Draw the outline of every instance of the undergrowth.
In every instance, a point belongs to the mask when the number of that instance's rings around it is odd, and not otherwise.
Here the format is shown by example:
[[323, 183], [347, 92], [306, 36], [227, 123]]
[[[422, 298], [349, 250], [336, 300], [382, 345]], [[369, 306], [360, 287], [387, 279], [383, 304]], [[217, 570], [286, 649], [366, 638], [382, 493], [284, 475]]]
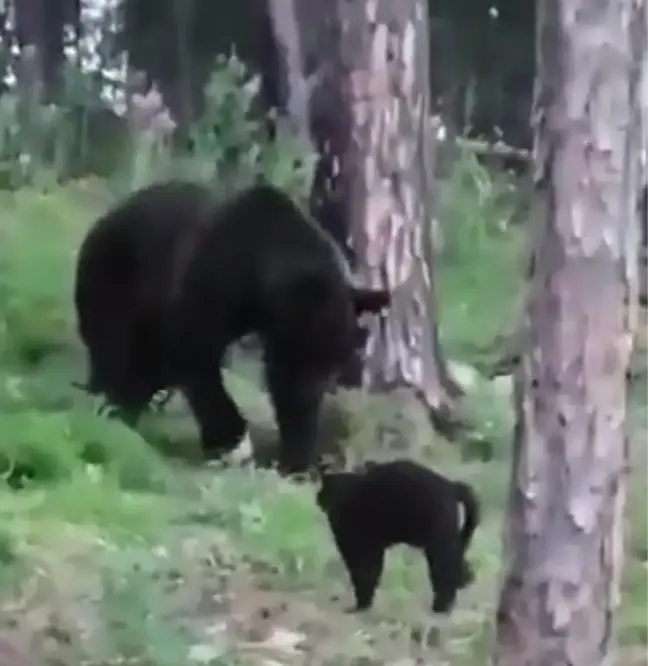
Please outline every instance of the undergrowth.
[[[275, 632], [290, 632], [293, 642], [312, 641], [326, 662], [350, 660], [373, 650], [372, 642], [408, 647], [412, 628], [424, 618], [429, 599], [423, 564], [415, 553], [404, 551], [391, 554], [376, 606], [369, 618], [347, 620], [341, 610], [349, 601], [345, 574], [313, 500], [314, 487], [291, 485], [269, 470], [214, 469], [200, 465], [196, 428], [182, 400], [175, 398], [163, 414], [147, 413], [137, 433], [96, 414], [96, 404], [70, 384], [84, 377], [85, 360], [75, 334], [71, 303], [73, 256], [86, 227], [112, 200], [100, 180], [89, 180], [0, 194], [5, 213], [0, 277], [2, 330], [2, 379], [0, 385], [0, 471], [6, 487], [0, 491], [0, 557], [5, 564], [0, 582], [6, 590], [0, 616], [8, 618], [7, 640], [18, 646], [28, 639], [32, 650], [74, 663], [105, 663], [108, 659], [131, 658], [137, 663], [178, 664], [187, 655], [202, 659], [250, 659], [256, 664], [266, 649], [298, 664], [304, 653], [285, 646], [259, 647], [261, 638], [250, 638], [267, 603]], [[407, 454], [440, 465], [451, 474], [471, 479], [482, 492], [493, 525], [497, 525], [502, 496], [503, 462], [492, 461], [485, 476], [480, 463], [462, 464], [460, 454], [436, 439], [422, 411], [395, 398], [348, 392], [331, 398], [322, 426], [322, 446], [345, 451], [352, 462]], [[447, 648], [456, 657], [470, 655], [483, 638], [492, 603], [492, 586], [498, 567], [499, 530], [487, 528], [477, 535], [474, 557], [481, 581], [463, 600]], [[252, 422], [256, 442], [271, 449], [277, 440], [270, 407], [258, 380], [259, 368], [253, 363], [234, 363], [226, 382]], [[450, 329], [465, 321], [461, 312], [479, 298], [474, 292], [461, 293], [460, 261], [440, 260], [444, 342], [470, 335]], [[474, 390], [475, 402], [485, 406], [484, 427], [500, 418], [500, 460], [506, 459], [506, 398], [499, 399], [482, 379]], [[393, 450], [377, 432], [388, 422], [404, 435]], [[507, 234], [498, 231], [487, 241], [513, 254]], [[327, 632], [336, 649], [318, 636]], [[457, 357], [464, 365], [471, 359], [465, 354]], [[276, 594], [271, 604], [265, 594]]]
[[[183, 663], [304, 663], [307, 654], [324, 664], [392, 663], [418, 650], [412, 635], [425, 618], [429, 595], [422, 558], [407, 550], [391, 552], [375, 608], [366, 618], [344, 616], [350, 586], [315, 503], [313, 486], [287, 483], [270, 470], [220, 469], [200, 465], [195, 425], [181, 399], [175, 397], [164, 413], [147, 414], [137, 432], [97, 415], [94, 403], [70, 384], [84, 377], [84, 357], [75, 334], [71, 304], [73, 257], [87, 225], [111, 203], [115, 193], [99, 178], [0, 193], [3, 216], [0, 231], [0, 474], [0, 648], [18, 660], [24, 653], [39, 663], [174, 666]], [[467, 460], [461, 446], [450, 446], [433, 435], [423, 412], [395, 396], [373, 397], [350, 391], [331, 399], [322, 423], [322, 446], [345, 452], [352, 462], [406, 455], [432, 463], [448, 475], [467, 480], [478, 490], [484, 506], [484, 524], [477, 532], [470, 556], [477, 570], [477, 582], [462, 594], [437, 663], [481, 665], [489, 648], [499, 573], [501, 529], [509, 476], [512, 415], [508, 382], [490, 383], [473, 368], [481, 349], [514, 321], [520, 298], [522, 231], [508, 226], [510, 189], [466, 156], [443, 191], [444, 247], [437, 260], [442, 343], [451, 367], [466, 386], [468, 406], [483, 437], [494, 443], [491, 461]], [[646, 495], [644, 431], [645, 408], [633, 407], [640, 445], [634, 447], [630, 510], [631, 534], [619, 636], [629, 655], [646, 651]], [[273, 448], [276, 437], [271, 411], [254, 363], [240, 361], [229, 370], [226, 381], [251, 422], [258, 447]], [[393, 447], [377, 434], [386, 423], [403, 435]], [[290, 180], [290, 167], [272, 162], [282, 177]]]

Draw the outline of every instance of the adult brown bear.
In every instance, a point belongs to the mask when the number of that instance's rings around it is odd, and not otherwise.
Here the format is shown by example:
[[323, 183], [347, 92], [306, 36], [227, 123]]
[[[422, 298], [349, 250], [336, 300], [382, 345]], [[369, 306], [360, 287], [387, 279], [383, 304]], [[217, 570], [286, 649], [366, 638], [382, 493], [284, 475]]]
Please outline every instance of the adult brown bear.
[[156, 184], [136, 192], [99, 219], [88, 232], [79, 251], [74, 295], [78, 330], [89, 356], [88, 391], [103, 394], [132, 425], [158, 389], [180, 386], [199, 425], [204, 454], [215, 459], [238, 448], [239, 457], [250, 457], [251, 451], [246, 422], [223, 384], [221, 370], [228, 345], [252, 331], [263, 341], [265, 380], [275, 411], [280, 436], [279, 467], [286, 473], [304, 472], [312, 462], [319, 409], [327, 386], [349, 359], [361, 338], [358, 317], [365, 312], [377, 313], [390, 305], [389, 294], [383, 290], [362, 289], [352, 286], [349, 269], [334, 241], [281, 190], [263, 184], [251, 186], [221, 205], [216, 203], [207, 187], [185, 181]]

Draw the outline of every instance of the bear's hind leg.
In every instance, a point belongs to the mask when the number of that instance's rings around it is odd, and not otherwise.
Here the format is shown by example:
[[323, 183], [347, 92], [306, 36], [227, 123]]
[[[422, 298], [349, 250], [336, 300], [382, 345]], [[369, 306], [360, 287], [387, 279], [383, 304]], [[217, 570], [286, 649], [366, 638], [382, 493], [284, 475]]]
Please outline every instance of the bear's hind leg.
[[200, 429], [201, 445], [206, 459], [220, 459], [225, 457], [237, 465], [253, 459], [253, 450], [246, 422], [234, 401], [225, 388], [221, 371], [209, 369], [185, 382], [183, 391]]

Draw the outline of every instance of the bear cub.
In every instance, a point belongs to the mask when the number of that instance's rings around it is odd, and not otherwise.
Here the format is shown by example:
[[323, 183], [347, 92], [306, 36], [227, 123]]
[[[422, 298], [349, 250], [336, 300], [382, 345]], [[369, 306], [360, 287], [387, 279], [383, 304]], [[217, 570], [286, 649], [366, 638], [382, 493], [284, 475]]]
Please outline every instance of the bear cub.
[[[474, 579], [472, 568], [465, 556], [473, 535], [480, 521], [480, 503], [473, 489], [464, 482], [451, 480], [428, 468], [409, 460], [397, 460], [384, 463], [372, 463], [363, 471], [324, 473], [316, 502], [327, 517], [337, 548], [349, 573], [357, 604], [349, 612], [368, 610], [371, 606], [382, 574], [385, 551], [393, 545], [404, 544], [422, 550], [426, 560], [434, 597], [432, 609], [435, 613], [449, 614], [454, 606], [458, 590], [467, 587]], [[463, 523], [460, 528], [460, 505], [463, 505]]]

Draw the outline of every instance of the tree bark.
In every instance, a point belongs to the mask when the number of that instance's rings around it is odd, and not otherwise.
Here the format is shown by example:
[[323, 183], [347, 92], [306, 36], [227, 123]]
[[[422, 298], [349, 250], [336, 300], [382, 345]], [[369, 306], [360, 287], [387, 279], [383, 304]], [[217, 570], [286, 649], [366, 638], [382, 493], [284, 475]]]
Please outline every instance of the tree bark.
[[342, 58], [347, 67], [342, 83], [350, 118], [350, 135], [341, 171], [348, 179], [347, 213], [351, 222], [351, 244], [361, 272], [369, 284], [387, 286], [393, 295], [393, 305], [386, 316], [372, 325], [362, 383], [372, 389], [387, 390], [404, 386], [411, 388], [424, 403], [438, 426], [454, 413], [458, 388], [449, 378], [441, 353], [435, 313], [435, 295], [432, 270], [431, 227], [432, 214], [429, 187], [434, 137], [428, 132], [430, 100], [429, 79], [429, 29], [426, 3], [419, 0], [373, 0], [357, 1], [340, 5]]
[[538, 61], [534, 115], [536, 137], [535, 156], [534, 266], [526, 314], [531, 338], [516, 373], [514, 455], [506, 544], [506, 573], [498, 607], [496, 661], [499, 666], [595, 666], [613, 659], [613, 616], [619, 601], [619, 583], [623, 560], [625, 487], [627, 471], [626, 382], [636, 316], [636, 214], [638, 129], [637, 122], [637, 65], [645, 53], [645, 40], [631, 33], [635, 0], [546, 0], [537, 4], [537, 45]]
[[64, 61], [64, 25], [67, 19], [69, 0], [15, 0], [14, 6], [15, 16], [15, 29], [17, 40], [21, 50], [30, 45], [35, 47], [39, 56], [38, 69], [39, 79], [44, 87], [44, 97], [46, 101], [54, 101], [59, 90], [61, 71]]
[[[456, 398], [462, 393], [449, 376], [440, 350], [431, 267], [431, 218], [428, 187], [432, 138], [427, 130], [429, 114], [429, 36], [427, 6], [424, 0], [331, 0], [326, 3], [292, 3], [296, 21], [274, 21], [284, 52], [292, 50], [293, 58], [285, 57], [289, 78], [299, 81], [295, 43], [301, 53], [301, 76], [310, 75], [314, 82], [309, 89], [308, 112], [310, 133], [321, 157], [312, 198], [313, 213], [343, 248], [361, 282], [390, 289], [394, 303], [386, 315], [370, 322], [370, 333], [364, 361], [345, 373], [345, 383], [383, 391], [408, 386], [426, 406], [435, 425], [451, 435], [456, 425]], [[293, 106], [304, 98], [293, 83]], [[294, 25], [299, 26], [300, 40], [294, 39]], [[296, 104], [301, 116], [305, 105]], [[313, 5], [306, 13], [304, 4]]]

